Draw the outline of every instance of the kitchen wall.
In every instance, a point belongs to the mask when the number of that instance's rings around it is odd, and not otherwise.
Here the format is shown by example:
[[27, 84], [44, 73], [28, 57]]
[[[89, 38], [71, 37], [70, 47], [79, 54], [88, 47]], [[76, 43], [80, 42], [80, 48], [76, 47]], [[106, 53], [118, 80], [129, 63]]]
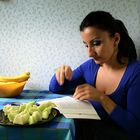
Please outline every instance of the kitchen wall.
[[130, 35], [134, 41], [139, 55], [140, 55], [140, 4], [140, 0], [0, 0], [0, 75], [6, 75], [8, 76], [17, 75], [23, 72], [27, 71], [31, 72], [31, 77], [26, 86], [25, 89], [31, 89], [44, 90], [48, 89], [49, 82], [56, 69], [59, 65], [64, 64], [70, 65], [73, 69], [83, 62], [87, 60], [88, 58], [80, 36], [79, 27], [80, 23], [85, 16], [90, 12], [94, 10], [103, 10], [111, 12], [113, 16], [122, 20], [125, 24], [128, 30]]

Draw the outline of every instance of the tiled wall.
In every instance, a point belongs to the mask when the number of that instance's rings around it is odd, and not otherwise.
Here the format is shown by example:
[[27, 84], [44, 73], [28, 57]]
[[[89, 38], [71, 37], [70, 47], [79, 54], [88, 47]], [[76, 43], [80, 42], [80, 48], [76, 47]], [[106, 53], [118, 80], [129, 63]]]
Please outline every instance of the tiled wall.
[[83, 62], [88, 59], [85, 49], [83, 46], [79, 31], [79, 27], [80, 23], [85, 16], [91, 11], [96, 10], [105, 10], [111, 12], [113, 16], [117, 18], [122, 19], [128, 29], [128, 30], [136, 45], [138, 52], [140, 51], [140, 9], [139, 11], [140, 0], [0, 0], [0, 75], [16, 75], [21, 73], [25, 71], [31, 71], [31, 77], [25, 88], [28, 89], [48, 89], [49, 82], [55, 70], [59, 65], [64, 64], [70, 65], [73, 69]]

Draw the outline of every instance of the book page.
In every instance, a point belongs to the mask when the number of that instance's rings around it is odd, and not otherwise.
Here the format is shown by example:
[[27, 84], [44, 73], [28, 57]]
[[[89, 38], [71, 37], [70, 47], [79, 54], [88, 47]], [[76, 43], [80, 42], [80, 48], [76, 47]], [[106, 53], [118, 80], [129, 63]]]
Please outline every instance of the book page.
[[[60, 112], [61, 113], [66, 117], [75, 118], [87, 118], [98, 119], [100, 118], [97, 113], [93, 106], [87, 101], [81, 101], [77, 100], [72, 97], [68, 96], [65, 96], [65, 97], [48, 100], [50, 101], [54, 103], [55, 103], [55, 104]], [[41, 101], [37, 103], [45, 102], [47, 101]], [[88, 116], [89, 114], [89, 118]]]
[[93, 119], [100, 120], [100, 117], [98, 115], [94, 114], [62, 114], [67, 118], [73, 118], [78, 119], [76, 118], [85, 119]]
[[97, 114], [95, 110], [91, 104], [87, 101], [80, 101], [73, 98], [69, 96], [65, 96], [67, 97], [58, 98], [60, 99], [56, 100], [53, 101], [61, 112], [66, 113], [76, 113], [91, 114]]

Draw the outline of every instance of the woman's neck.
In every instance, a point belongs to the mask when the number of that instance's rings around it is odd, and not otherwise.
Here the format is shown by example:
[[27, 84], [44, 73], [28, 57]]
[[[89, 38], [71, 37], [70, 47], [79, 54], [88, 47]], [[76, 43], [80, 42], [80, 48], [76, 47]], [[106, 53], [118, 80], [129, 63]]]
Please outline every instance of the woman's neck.
[[101, 67], [105, 69], [112, 70], [116, 70], [124, 68], [128, 65], [128, 58], [124, 58], [121, 60], [122, 64], [117, 61], [119, 60], [115, 59], [114, 60], [112, 59], [111, 61], [104, 63]]

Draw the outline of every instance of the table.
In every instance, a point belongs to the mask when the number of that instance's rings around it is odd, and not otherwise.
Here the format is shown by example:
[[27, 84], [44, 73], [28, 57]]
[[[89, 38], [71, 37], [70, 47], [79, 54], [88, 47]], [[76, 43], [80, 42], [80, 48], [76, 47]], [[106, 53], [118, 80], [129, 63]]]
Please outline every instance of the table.
[[[43, 125], [31, 127], [18, 127], [4, 126], [0, 125], [0, 140], [32, 140], [30, 139], [37, 140], [73, 140], [75, 135], [75, 130], [74, 123], [73, 119], [68, 119], [62, 116], [63, 115], [58, 115], [50, 122], [48, 122]], [[2, 109], [6, 104], [10, 104], [12, 102], [20, 102], [39, 101], [49, 99], [57, 98], [65, 96], [66, 95], [63, 95], [51, 93], [50, 92], [46, 90], [42, 91], [32, 90], [24, 90], [21, 94], [21, 95], [15, 98], [0, 98], [0, 109]]]

